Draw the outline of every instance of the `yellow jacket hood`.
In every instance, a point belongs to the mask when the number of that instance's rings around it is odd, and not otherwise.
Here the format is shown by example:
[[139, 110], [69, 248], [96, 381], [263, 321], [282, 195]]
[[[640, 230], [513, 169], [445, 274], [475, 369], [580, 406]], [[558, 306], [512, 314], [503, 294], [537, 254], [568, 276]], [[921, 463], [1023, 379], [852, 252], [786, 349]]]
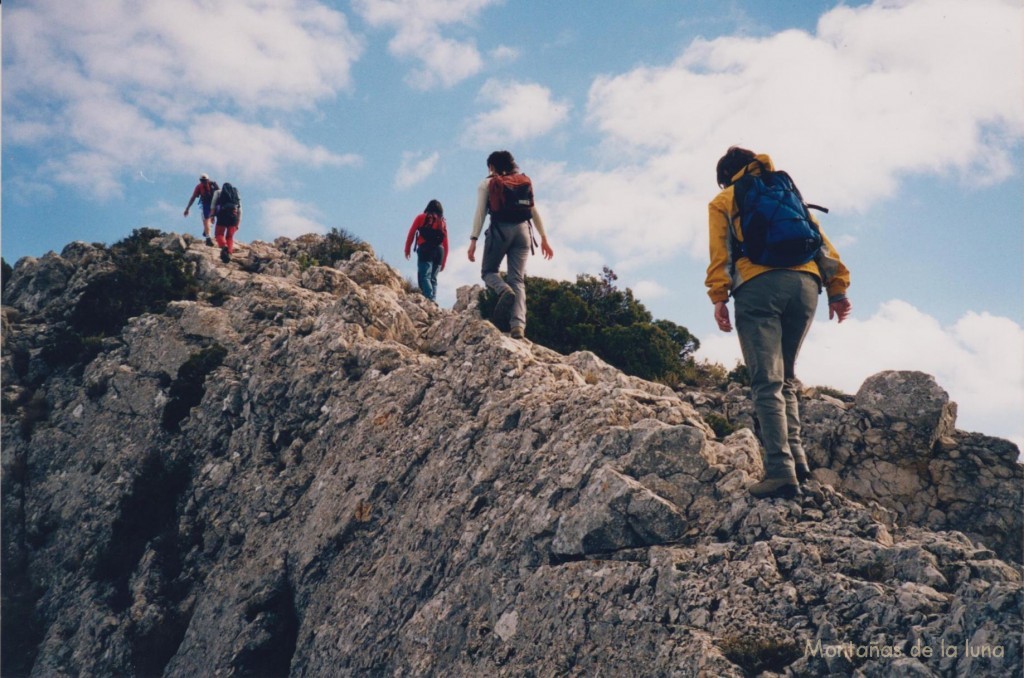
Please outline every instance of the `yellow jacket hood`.
[[759, 174], [763, 171], [774, 172], [775, 168], [771, 158], [766, 154], [756, 154], [754, 160], [734, 175], [730, 182], [730, 187], [736, 183], [741, 177], [749, 173], [755, 175]]

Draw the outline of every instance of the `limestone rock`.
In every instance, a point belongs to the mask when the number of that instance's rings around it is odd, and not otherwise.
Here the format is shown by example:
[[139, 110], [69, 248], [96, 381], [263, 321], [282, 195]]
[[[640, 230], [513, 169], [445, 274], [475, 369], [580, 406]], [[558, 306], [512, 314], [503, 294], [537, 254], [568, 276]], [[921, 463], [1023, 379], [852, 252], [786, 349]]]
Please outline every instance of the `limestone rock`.
[[[875, 502], [896, 512], [900, 523], [963, 532], [1008, 560], [1020, 563], [1024, 554], [1024, 512], [1020, 511], [1024, 472], [1017, 447], [1008, 441], [955, 429], [956, 406], [931, 376], [921, 372], [883, 372], [868, 379], [856, 395], [844, 400], [808, 389], [803, 392], [801, 408], [803, 428], [802, 437], [814, 478], [862, 502]], [[701, 413], [716, 412], [744, 428], [735, 435], [747, 435], [754, 426], [748, 390], [735, 385], [720, 404], [700, 406]], [[744, 470], [756, 477], [759, 472], [753, 460]]]
[[[198, 296], [137, 317], [78, 357], [62, 358], [50, 350], [89, 281], [113, 265], [104, 249], [75, 242], [59, 254], [19, 262], [3, 294], [3, 675], [669, 675], [1018, 675], [1021, 671], [1020, 467], [1011, 443], [953, 429], [950, 404], [926, 376], [892, 374], [871, 381], [856, 399], [806, 394], [806, 442], [816, 472], [803, 501], [753, 500], [745, 489], [761, 472], [756, 438], [746, 429], [718, 442], [701, 414], [749, 423], [749, 404], [742, 388], [686, 394], [624, 375], [588, 352], [567, 356], [503, 335], [478, 315], [475, 288], [462, 289], [455, 310], [442, 309], [409, 292], [395, 270], [364, 252], [330, 269], [309, 263], [319, 236], [244, 244], [230, 265], [192, 237], [170, 235], [157, 242], [191, 269], [201, 290]], [[941, 647], [962, 648], [958, 656], [939, 655]]]
[[602, 467], [593, 477], [576, 505], [565, 512], [559, 522], [552, 544], [552, 551], [556, 557], [566, 557], [613, 552], [632, 548], [662, 544], [678, 540], [683, 536], [686, 526], [685, 518], [679, 508], [638, 483], [608, 467]]
[[879, 417], [906, 424], [909, 429], [919, 434], [921, 438], [920, 452], [926, 456], [937, 440], [953, 432], [956, 413], [955, 403], [951, 403], [947, 394], [930, 375], [919, 372], [884, 371], [867, 379], [856, 394], [856, 407]]

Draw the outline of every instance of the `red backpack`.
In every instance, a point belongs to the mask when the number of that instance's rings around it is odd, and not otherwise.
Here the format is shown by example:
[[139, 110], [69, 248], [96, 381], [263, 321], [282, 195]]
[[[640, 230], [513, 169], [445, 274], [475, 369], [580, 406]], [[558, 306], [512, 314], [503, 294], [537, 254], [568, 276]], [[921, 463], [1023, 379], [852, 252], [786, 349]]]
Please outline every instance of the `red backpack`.
[[440, 247], [444, 242], [446, 235], [446, 223], [443, 217], [431, 212], [426, 212], [423, 224], [418, 228], [418, 232], [424, 241], [422, 245], [417, 248], [426, 247], [433, 248]]
[[492, 216], [492, 220], [508, 223], [519, 223], [530, 219], [534, 202], [534, 198], [531, 180], [526, 174], [509, 174], [503, 175], [493, 174], [488, 187], [488, 209]]

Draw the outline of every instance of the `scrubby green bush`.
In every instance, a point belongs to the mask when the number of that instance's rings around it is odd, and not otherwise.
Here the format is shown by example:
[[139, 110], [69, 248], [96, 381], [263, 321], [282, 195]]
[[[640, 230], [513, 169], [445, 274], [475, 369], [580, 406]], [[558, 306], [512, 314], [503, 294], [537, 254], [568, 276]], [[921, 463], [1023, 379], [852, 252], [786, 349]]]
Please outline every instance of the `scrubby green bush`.
[[[667, 320], [655, 320], [652, 315], [634, 296], [630, 289], [620, 290], [614, 284], [618, 277], [606, 266], [600, 276], [579, 275], [574, 283], [534, 277], [526, 277], [527, 305], [527, 338], [563, 354], [588, 349], [610, 364], [634, 376], [674, 385], [684, 380], [687, 362], [699, 346], [699, 341], [686, 328]], [[496, 295], [488, 291], [481, 295], [480, 307], [483, 317], [489, 318], [496, 302]]]
[[728, 384], [729, 374], [725, 367], [719, 363], [703, 360], [698, 362], [691, 356], [685, 361], [683, 371], [683, 382], [687, 385], [702, 388], [721, 388]]
[[801, 656], [801, 651], [797, 643], [792, 639], [752, 636], [729, 636], [721, 640], [718, 644], [726, 658], [743, 668], [746, 675], [755, 676], [765, 672], [780, 673]]
[[110, 272], [94, 277], [87, 285], [70, 316], [70, 330], [84, 337], [117, 335], [130, 318], [149, 312], [162, 313], [170, 301], [196, 298], [198, 288], [181, 255], [169, 253], [150, 243], [153, 239], [164, 234], [157, 229], [135, 229], [130, 236], [114, 244], [109, 251], [114, 267]]
[[102, 351], [103, 341], [102, 336], [89, 336], [85, 337], [73, 330], [64, 330], [56, 333], [53, 340], [43, 346], [40, 352], [40, 357], [48, 366], [56, 368], [76, 364], [86, 365]]
[[728, 373], [728, 382], [736, 382], [743, 386], [750, 386], [751, 380], [749, 369], [744, 363], [737, 361], [736, 367]]
[[726, 418], [714, 412], [710, 412], [703, 417], [704, 422], [708, 424], [714, 431], [717, 437], [720, 439], [724, 438], [733, 433], [740, 428], [732, 423]]
[[829, 396], [841, 400], [847, 400], [851, 399], [851, 396], [836, 388], [825, 386], [816, 386], [815, 388], [819, 394]]
[[310, 251], [304, 264], [300, 260], [300, 265], [305, 269], [312, 265], [332, 266], [339, 261], [346, 260], [358, 251], [370, 251], [369, 245], [357, 237], [342, 229], [332, 228]]
[[198, 287], [182, 255], [169, 253], [151, 243], [153, 239], [164, 235], [160, 230], [144, 228], [134, 230], [130, 236], [112, 245], [108, 252], [113, 266], [110, 271], [97, 275], [89, 281], [69, 315], [67, 323], [59, 325], [51, 337], [41, 348], [40, 358], [53, 369], [86, 365], [102, 351], [103, 338], [118, 335], [130, 318], [149, 312], [162, 313], [170, 301], [196, 298]]

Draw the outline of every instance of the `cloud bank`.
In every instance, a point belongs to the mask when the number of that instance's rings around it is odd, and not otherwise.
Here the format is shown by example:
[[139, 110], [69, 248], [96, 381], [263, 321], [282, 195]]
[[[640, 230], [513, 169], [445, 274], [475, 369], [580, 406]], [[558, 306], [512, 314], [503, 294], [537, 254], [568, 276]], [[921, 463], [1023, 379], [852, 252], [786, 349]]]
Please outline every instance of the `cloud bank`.
[[440, 154], [435, 152], [423, 157], [421, 153], [404, 152], [402, 156], [402, 161], [394, 180], [395, 187], [399, 189], [407, 189], [423, 181], [432, 174], [440, 158]]
[[349, 29], [344, 15], [312, 0], [282, 0], [273, 4], [254, 0], [225, 0], [213, 6], [201, 0], [179, 0], [173, 3], [145, 3], [117, 0], [96, 4], [44, 0], [5, 11], [4, 72], [4, 142], [15, 144], [47, 143], [52, 159], [42, 165], [40, 178], [78, 186], [101, 198], [118, 195], [126, 178], [144, 169], [195, 172], [197, 167], [249, 177], [269, 176], [283, 164], [300, 160], [313, 166], [353, 164], [359, 158], [303, 142], [273, 121], [275, 113], [309, 109], [351, 86], [350, 68], [362, 50], [362, 43]]
[[392, 28], [396, 33], [388, 44], [389, 52], [400, 59], [418, 61], [419, 65], [405, 79], [410, 86], [425, 90], [437, 86], [449, 88], [479, 72], [483, 67], [483, 59], [473, 41], [455, 39], [444, 35], [443, 30], [446, 26], [470, 24], [487, 6], [498, 4], [502, 0], [354, 0], [353, 7], [367, 23], [378, 28]]
[[570, 106], [567, 102], [556, 100], [549, 89], [538, 84], [490, 79], [483, 84], [478, 96], [478, 101], [494, 104], [493, 108], [476, 116], [468, 125], [463, 137], [464, 144], [473, 148], [507, 147], [517, 142], [541, 136], [551, 131], [567, 119]]
[[273, 238], [281, 236], [294, 238], [311, 233], [326, 233], [329, 229], [320, 223], [322, 215], [314, 206], [289, 199], [273, 199], [264, 201], [261, 206], [262, 223], [259, 230]]
[[821, 17], [814, 35], [793, 29], [765, 37], [727, 37], [693, 42], [672, 64], [598, 77], [590, 88], [586, 121], [604, 136], [596, 167], [585, 170], [552, 167], [548, 174], [552, 219], [572, 242], [587, 242], [597, 234], [612, 234], [627, 226], [638, 235], [627, 244], [635, 254], [657, 257], [685, 252], [698, 259], [706, 256], [706, 205], [715, 192], [714, 165], [728, 146], [738, 144], [773, 154], [774, 160], [797, 178], [805, 196], [850, 213], [894, 194], [900, 178], [910, 174], [955, 175], [972, 184], [999, 182], [1012, 173], [1011, 156], [1019, 151], [1024, 133], [1024, 82], [1015, 68], [991, 68], [991, 64], [1018, 64], [1024, 49], [1024, 24], [1020, 20], [1020, 3], [1013, 0], [921, 0], [881, 2], [859, 7], [840, 6]]

